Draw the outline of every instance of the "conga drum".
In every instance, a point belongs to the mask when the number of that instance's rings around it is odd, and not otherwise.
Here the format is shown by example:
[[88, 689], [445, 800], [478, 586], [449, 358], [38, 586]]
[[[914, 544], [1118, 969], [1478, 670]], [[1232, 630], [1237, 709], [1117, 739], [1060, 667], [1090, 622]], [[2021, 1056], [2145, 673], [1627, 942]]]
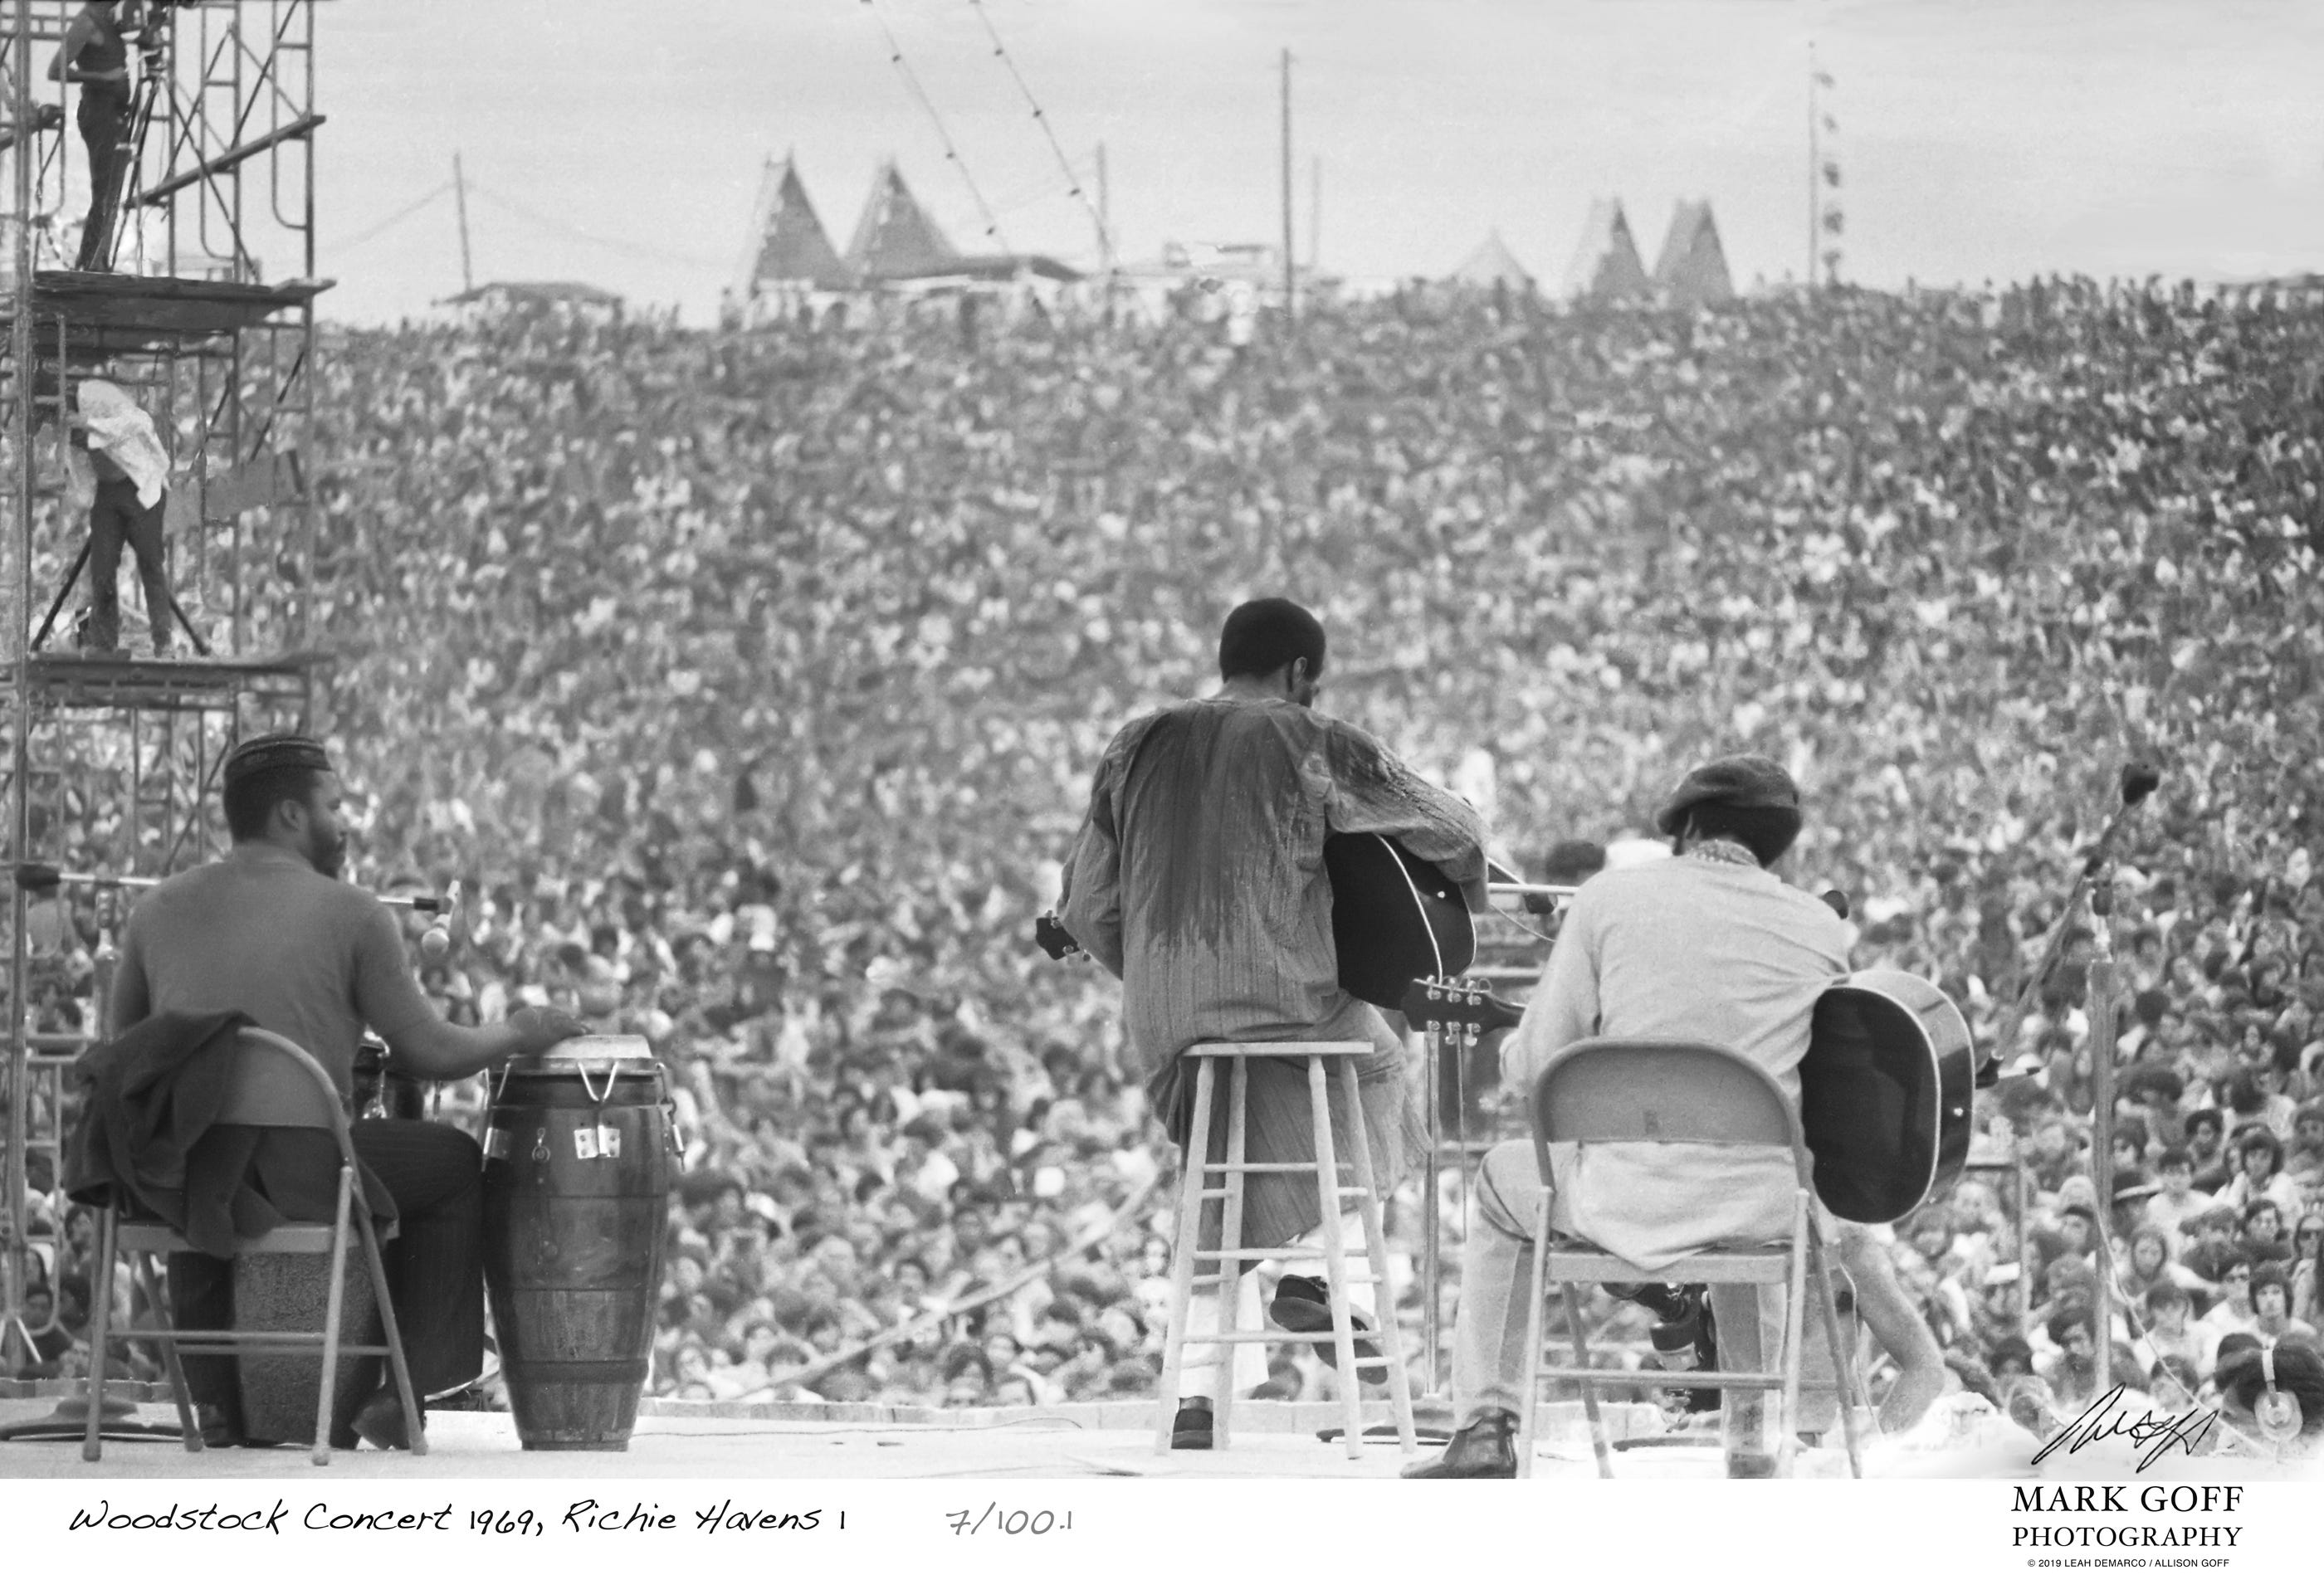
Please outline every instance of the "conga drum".
[[661, 1252], [671, 1180], [670, 1128], [664, 1073], [642, 1037], [594, 1035], [567, 1040], [540, 1057], [511, 1062], [497, 1086], [487, 1131], [484, 1175], [486, 1274], [507, 1395], [525, 1449], [620, 1451], [627, 1447], [649, 1367], [661, 1276]]

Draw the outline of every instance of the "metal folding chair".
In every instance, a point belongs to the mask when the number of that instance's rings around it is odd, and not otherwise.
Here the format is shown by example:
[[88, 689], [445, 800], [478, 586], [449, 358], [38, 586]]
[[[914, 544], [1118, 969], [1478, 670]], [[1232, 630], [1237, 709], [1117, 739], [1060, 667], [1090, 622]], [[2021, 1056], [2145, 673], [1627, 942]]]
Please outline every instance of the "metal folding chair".
[[[312, 1460], [327, 1465], [339, 1359], [344, 1356], [377, 1355], [387, 1358], [410, 1429], [413, 1454], [427, 1453], [424, 1430], [388, 1288], [372, 1215], [364, 1197], [349, 1126], [333, 1080], [310, 1054], [282, 1036], [245, 1026], [235, 1052], [236, 1075], [218, 1123], [326, 1131], [335, 1138], [340, 1161], [335, 1218], [330, 1225], [290, 1224], [240, 1245], [237, 1254], [287, 1254], [328, 1256], [327, 1309], [322, 1329], [315, 1331], [111, 1327], [115, 1258], [131, 1256], [133, 1275], [148, 1305], [167, 1321], [170, 1310], [154, 1275], [152, 1257], [197, 1249], [169, 1226], [124, 1216], [112, 1204], [102, 1211], [91, 1337], [89, 1397], [101, 1400], [110, 1338], [152, 1339], [161, 1350], [188, 1453], [199, 1453], [204, 1447], [179, 1355], [274, 1351], [318, 1353], [321, 1360]], [[350, 1226], [358, 1238], [384, 1329], [383, 1345], [349, 1344], [339, 1337]], [[98, 1412], [92, 1410], [83, 1447], [84, 1460], [101, 1459]]]
[[[1552, 1186], [1552, 1144], [1707, 1144], [1788, 1150], [1796, 1171], [1790, 1236], [1772, 1245], [1712, 1246], [1652, 1271], [1551, 1228], [1553, 1189], [1544, 1190], [1534, 1231], [1538, 1269], [1529, 1293], [1527, 1382], [1520, 1424], [1519, 1475], [1530, 1475], [1539, 1396], [1545, 1379], [1575, 1382], [1581, 1390], [1600, 1476], [1612, 1477], [1610, 1448], [1600, 1407], [1599, 1390], [1607, 1385], [1637, 1386], [1645, 1373], [1588, 1364], [1579, 1284], [1605, 1282], [1665, 1282], [1780, 1287], [1789, 1295], [1780, 1347], [1772, 1367], [1753, 1371], [1693, 1371], [1677, 1374], [1686, 1386], [1780, 1393], [1775, 1471], [1788, 1474], [1796, 1441], [1805, 1297], [1812, 1291], [1833, 1362], [1850, 1473], [1861, 1476], [1855, 1409], [1862, 1394], [1838, 1320], [1828, 1254], [1813, 1205], [1812, 1161], [1797, 1111], [1770, 1072], [1733, 1050], [1708, 1043], [1597, 1039], [1574, 1043], [1554, 1057], [1536, 1079], [1529, 1105], [1537, 1163], [1545, 1187]], [[1551, 1364], [1543, 1352], [1546, 1288], [1559, 1283], [1575, 1341], [1575, 1364]]]

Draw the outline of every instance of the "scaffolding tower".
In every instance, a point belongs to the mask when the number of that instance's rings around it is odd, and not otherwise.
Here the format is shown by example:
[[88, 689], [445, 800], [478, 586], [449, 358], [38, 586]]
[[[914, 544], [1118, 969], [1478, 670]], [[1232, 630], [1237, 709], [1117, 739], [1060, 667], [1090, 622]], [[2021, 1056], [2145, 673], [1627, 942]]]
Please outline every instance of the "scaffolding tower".
[[[0, 1109], [0, 1376], [59, 1321], [55, 1308], [32, 1320], [25, 1297], [43, 1268], [61, 1271], [67, 1253], [61, 1180], [68, 1065], [103, 1035], [113, 951], [134, 886], [197, 863], [217, 851], [216, 773], [235, 739], [259, 730], [308, 726], [319, 655], [309, 641], [316, 516], [309, 483], [317, 374], [315, 202], [314, 0], [146, 0], [116, 7], [125, 78], [92, 109], [88, 85], [57, 65], [70, 38], [79, 64], [89, 25], [73, 0], [0, 0], [0, 223], [7, 274], [0, 302], [0, 517], [6, 574], [0, 584], [0, 726], [9, 871], [0, 912], [8, 1025]], [[80, 381], [94, 377], [119, 386], [153, 419], [170, 462], [164, 536], [171, 597], [148, 617], [171, 638], [166, 654], [83, 647], [71, 610], [87, 588], [88, 475], [72, 438]]]

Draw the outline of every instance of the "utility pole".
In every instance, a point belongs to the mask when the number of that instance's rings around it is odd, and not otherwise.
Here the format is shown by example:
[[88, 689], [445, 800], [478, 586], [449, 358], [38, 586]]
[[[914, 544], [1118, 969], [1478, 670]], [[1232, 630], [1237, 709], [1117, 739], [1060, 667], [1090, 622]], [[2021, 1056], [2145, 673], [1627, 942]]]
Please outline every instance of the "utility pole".
[[1320, 232], [1322, 163], [1320, 155], [1312, 156], [1308, 262], [1312, 278], [1320, 269]]
[[1290, 86], [1291, 82], [1291, 54], [1287, 47], [1281, 51], [1281, 132], [1282, 152], [1281, 183], [1283, 280], [1285, 314], [1287, 324], [1296, 317], [1295, 289], [1293, 153]]
[[471, 261], [470, 239], [466, 198], [465, 179], [459, 152], [456, 150], [454, 157], [456, 198], [460, 242], [463, 295], [474, 291]]
[[1820, 142], [1818, 86], [1820, 75], [1813, 40], [1810, 41], [1808, 51], [1809, 81], [1808, 109], [1809, 128], [1808, 194], [1808, 237], [1806, 284], [1811, 296], [1816, 289], [1820, 240]]
[[1111, 317], [1116, 283], [1117, 262], [1111, 235], [1110, 208], [1110, 186], [1106, 148], [1101, 141], [1096, 147], [1096, 173], [1098, 216], [1101, 263], [1104, 278], [1103, 294], [1107, 316]]

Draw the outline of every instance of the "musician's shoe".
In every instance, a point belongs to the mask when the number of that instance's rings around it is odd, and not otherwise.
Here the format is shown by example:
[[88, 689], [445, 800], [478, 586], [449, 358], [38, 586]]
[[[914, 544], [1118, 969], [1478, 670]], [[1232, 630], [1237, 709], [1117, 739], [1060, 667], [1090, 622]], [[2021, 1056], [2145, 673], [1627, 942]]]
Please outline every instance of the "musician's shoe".
[[243, 1447], [244, 1434], [237, 1413], [219, 1405], [203, 1403], [196, 1407], [197, 1428], [205, 1448], [224, 1448]]
[[1171, 1446], [1173, 1449], [1208, 1450], [1213, 1448], [1213, 1412], [1208, 1405], [1182, 1404], [1174, 1416]]
[[398, 1395], [392, 1385], [383, 1385], [356, 1410], [351, 1425], [362, 1442], [374, 1448], [405, 1450], [410, 1448], [410, 1432]]
[[1601, 1286], [1617, 1299], [1643, 1305], [1664, 1324], [1677, 1326], [1692, 1321], [1703, 1304], [1704, 1286], [1609, 1282]]
[[[1267, 1312], [1269, 1320], [1290, 1332], [1322, 1334], [1312, 1346], [1325, 1364], [1337, 1368], [1337, 1346], [1333, 1336], [1328, 1287], [1321, 1281], [1288, 1273], [1279, 1280]], [[1350, 1317], [1356, 1334], [1355, 1353], [1360, 1360], [1377, 1360], [1381, 1354], [1378, 1344], [1366, 1337], [1372, 1329], [1364, 1313], [1351, 1310]]]
[[1404, 1467], [1399, 1474], [1403, 1479], [1514, 1479], [1517, 1471], [1514, 1441], [1519, 1419], [1510, 1412], [1497, 1410], [1485, 1411], [1474, 1422], [1455, 1431], [1441, 1456]]
[[197, 1429], [206, 1448], [271, 1448], [283, 1446], [281, 1439], [254, 1437], [245, 1428], [238, 1407], [198, 1402], [196, 1407]]
[[2006, 1414], [2013, 1422], [2037, 1438], [2046, 1438], [2054, 1435], [2064, 1422], [2055, 1409], [2054, 1397], [2046, 1382], [2035, 1376], [2017, 1379], [2006, 1395]]

